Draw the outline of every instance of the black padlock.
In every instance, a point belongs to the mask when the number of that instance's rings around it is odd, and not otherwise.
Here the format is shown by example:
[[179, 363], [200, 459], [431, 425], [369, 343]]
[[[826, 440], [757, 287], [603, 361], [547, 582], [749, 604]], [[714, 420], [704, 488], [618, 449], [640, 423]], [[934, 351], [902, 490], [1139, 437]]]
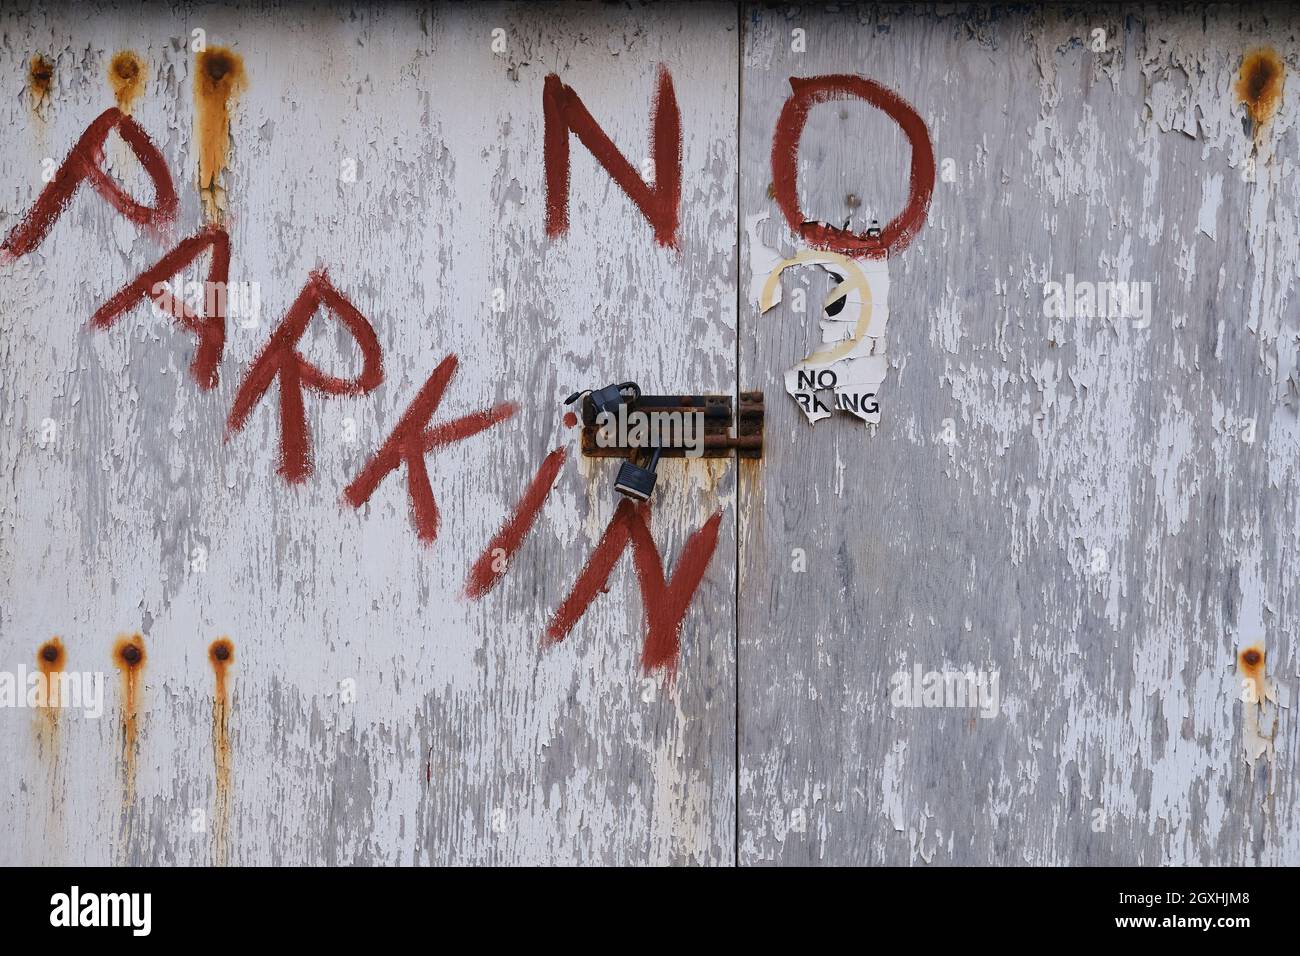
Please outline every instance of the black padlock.
[[[581, 419], [585, 425], [595, 425], [601, 413], [617, 414], [619, 405], [628, 404], [634, 407], [641, 394], [640, 388], [634, 381], [608, 385], [599, 389], [574, 392], [563, 402], [566, 406], [581, 398]], [[624, 392], [631, 392], [630, 398], [624, 396]]]
[[616, 477], [615, 490], [632, 500], [647, 501], [654, 490], [657, 478], [656, 469], [662, 453], [661, 448], [655, 447], [652, 451], [647, 467], [643, 468], [630, 459], [622, 464]]

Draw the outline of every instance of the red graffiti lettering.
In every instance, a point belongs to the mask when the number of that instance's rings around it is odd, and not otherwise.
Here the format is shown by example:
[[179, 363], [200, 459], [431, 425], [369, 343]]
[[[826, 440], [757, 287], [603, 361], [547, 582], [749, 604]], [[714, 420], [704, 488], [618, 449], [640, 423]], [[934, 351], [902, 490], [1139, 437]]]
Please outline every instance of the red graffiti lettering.
[[[94, 313], [90, 323], [94, 328], [107, 329], [139, 302], [148, 298], [185, 328], [196, 335], [200, 340], [190, 367], [201, 389], [210, 389], [218, 383], [218, 368], [223, 356], [226, 331], [226, 288], [229, 273], [230, 245], [228, 234], [218, 226], [211, 226], [184, 240], [115, 294]], [[173, 296], [165, 284], [209, 248], [212, 252], [206, 287], [217, 291], [212, 297], [205, 296], [205, 305], [211, 305], [213, 314], [205, 316], [190, 309], [186, 302]]]
[[[861, 258], [880, 258], [898, 253], [909, 245], [925, 221], [934, 186], [935, 164], [932, 146], [924, 121], [898, 94], [866, 78], [852, 75], [829, 75], [813, 78], [791, 78], [792, 94], [784, 105], [776, 127], [771, 158], [773, 185], [776, 201], [791, 227], [811, 246]], [[797, 161], [800, 141], [811, 107], [817, 104], [851, 97], [860, 98], [882, 110], [900, 125], [911, 145], [911, 159], [908, 201], [901, 213], [885, 226], [877, 238], [821, 223], [807, 225], [797, 197]]]
[[[30, 209], [0, 247], [11, 258], [21, 257], [38, 247], [66, 208], [81, 183], [88, 180], [94, 189], [120, 213], [133, 222], [142, 225], [157, 226], [174, 219], [178, 206], [178, 199], [163, 157], [136, 121], [111, 107], [90, 124]], [[155, 201], [152, 208], [135, 202], [103, 168], [103, 146], [108, 135], [115, 128], [139, 161], [154, 185]]]
[[[292, 483], [305, 480], [313, 471], [310, 434], [307, 425], [303, 393], [305, 388], [326, 395], [361, 395], [375, 389], [383, 380], [382, 353], [375, 331], [368, 321], [330, 282], [324, 270], [313, 273], [281, 323], [248, 372], [237, 394], [227, 421], [227, 437], [243, 428], [251, 411], [278, 376], [279, 384], [281, 436], [279, 473]], [[346, 327], [360, 348], [363, 358], [363, 368], [355, 379], [343, 379], [329, 375], [305, 359], [297, 350], [297, 344], [317, 311], [322, 305]]]
[[656, 240], [662, 245], [675, 247], [680, 203], [682, 155], [681, 150], [681, 122], [670, 73], [661, 66], [651, 122], [651, 151], [654, 161], [654, 186], [647, 184], [595, 121], [576, 93], [554, 73], [545, 77], [543, 93], [544, 132], [544, 156], [547, 193], [546, 233], [554, 238], [567, 231], [570, 176], [569, 133], [575, 134], [653, 226]]
[[413, 521], [419, 539], [427, 544], [436, 540], [439, 518], [437, 506], [429, 481], [425, 456], [435, 448], [472, 436], [511, 416], [517, 408], [511, 403], [504, 403], [433, 428], [427, 427], [458, 364], [457, 356], [449, 355], [434, 371], [384, 443], [345, 491], [345, 498], [355, 509], [367, 502], [385, 477], [404, 463], [407, 469], [407, 486]]
[[715, 550], [722, 516], [718, 511], [688, 539], [670, 581], [665, 581], [661, 557], [649, 529], [649, 504], [636, 505], [626, 500], [618, 504], [614, 515], [571, 591], [552, 619], [547, 636], [552, 643], [562, 641], [601, 591], [606, 588], [610, 574], [627, 547], [631, 543], [648, 629], [642, 652], [642, 667], [645, 672], [664, 667], [675, 671], [680, 647], [680, 632], [685, 614]]
[[557, 448], [546, 457], [513, 513], [471, 568], [467, 581], [466, 594], [473, 599], [480, 598], [493, 588], [508, 569], [509, 563], [530, 531], [564, 464], [568, 453], [562, 448]]

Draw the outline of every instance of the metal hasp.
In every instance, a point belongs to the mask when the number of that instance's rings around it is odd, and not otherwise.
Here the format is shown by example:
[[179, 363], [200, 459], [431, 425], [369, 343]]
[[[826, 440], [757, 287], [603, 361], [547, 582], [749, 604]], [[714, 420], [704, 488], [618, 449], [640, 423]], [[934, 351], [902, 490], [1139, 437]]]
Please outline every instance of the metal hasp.
[[740, 392], [738, 414], [734, 409], [731, 395], [644, 395], [636, 382], [626, 382], [574, 393], [565, 400], [566, 406], [579, 402], [580, 419], [583, 423], [581, 443], [584, 457], [624, 458], [614, 482], [617, 493], [637, 501], [647, 501], [655, 490], [658, 464], [663, 457], [728, 457], [734, 452], [740, 458], [761, 459], [764, 405], [762, 392]]
[[[627, 403], [629, 412], [640, 411], [649, 413], [678, 412], [685, 414], [702, 413], [704, 425], [702, 457], [714, 458], [735, 456], [744, 459], [761, 459], [763, 450], [764, 397], [762, 392], [740, 392], [738, 406], [730, 395], [642, 395]], [[582, 455], [594, 458], [623, 458], [635, 461], [646, 452], [646, 448], [616, 443], [603, 445], [596, 438], [601, 426], [584, 421], [581, 439]], [[687, 450], [680, 446], [660, 448], [662, 458], [685, 458]]]

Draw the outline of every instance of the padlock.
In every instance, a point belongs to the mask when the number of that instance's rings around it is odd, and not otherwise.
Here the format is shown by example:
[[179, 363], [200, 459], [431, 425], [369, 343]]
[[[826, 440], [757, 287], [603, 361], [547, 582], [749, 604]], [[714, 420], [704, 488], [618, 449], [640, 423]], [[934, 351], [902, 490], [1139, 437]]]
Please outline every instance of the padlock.
[[656, 446], [652, 451], [647, 467], [641, 467], [629, 459], [620, 466], [615, 483], [615, 489], [624, 496], [634, 500], [644, 501], [648, 500], [654, 489], [657, 479], [656, 469], [662, 454], [662, 449]]
[[[595, 425], [601, 414], [607, 412], [611, 415], [616, 415], [618, 407], [626, 403], [634, 406], [641, 394], [640, 387], [634, 381], [608, 385], [599, 389], [574, 392], [563, 403], [569, 405], [581, 398], [581, 419], [585, 425]], [[625, 397], [624, 392], [631, 392], [631, 397]]]

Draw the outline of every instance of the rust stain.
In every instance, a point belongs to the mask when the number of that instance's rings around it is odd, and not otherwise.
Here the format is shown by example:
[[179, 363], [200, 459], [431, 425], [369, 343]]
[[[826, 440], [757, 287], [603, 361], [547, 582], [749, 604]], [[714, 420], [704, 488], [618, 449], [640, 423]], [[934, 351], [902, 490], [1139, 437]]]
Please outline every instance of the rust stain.
[[227, 862], [228, 831], [231, 790], [231, 754], [229, 728], [230, 701], [228, 672], [235, 659], [234, 645], [226, 636], [212, 642], [208, 654], [215, 678], [212, 725], [212, 733], [216, 788], [214, 807], [213, 834], [214, 865], [224, 866]]
[[1255, 644], [1241, 649], [1238, 654], [1238, 668], [1244, 680], [1250, 681], [1251, 688], [1254, 692], [1254, 702], [1263, 702], [1267, 697], [1266, 668], [1266, 659], [1264, 647]]
[[1243, 727], [1242, 741], [1247, 763], [1253, 766], [1261, 757], [1266, 758], [1271, 768], [1275, 754], [1275, 743], [1279, 725], [1280, 716], [1276, 707], [1271, 708], [1272, 717], [1271, 726], [1266, 726], [1269, 703], [1277, 705], [1277, 698], [1268, 681], [1266, 670], [1266, 654], [1262, 641], [1241, 647], [1237, 655], [1238, 673], [1242, 675]]
[[1260, 47], [1248, 52], [1244, 58], [1234, 90], [1239, 101], [1243, 103], [1258, 128], [1271, 120], [1281, 102], [1285, 77], [1285, 64], [1271, 47]]
[[146, 657], [142, 634], [120, 636], [115, 643], [113, 653], [113, 662], [122, 674], [123, 692], [122, 719], [123, 735], [122, 747], [124, 779], [124, 804], [133, 802], [135, 790], [135, 766], [137, 743], [138, 710], [142, 691], [142, 674]]
[[67, 653], [59, 636], [53, 636], [36, 650], [36, 662], [44, 682], [44, 701], [41, 707], [41, 716], [37, 718], [36, 733], [40, 753], [48, 756], [46, 783], [49, 800], [46, 807], [46, 829], [44, 841], [49, 860], [53, 860], [60, 847], [59, 839], [64, 835], [63, 814], [64, 801], [59, 796], [61, 780], [59, 738], [60, 678], [66, 667]]
[[66, 653], [61, 639], [56, 635], [39, 647], [36, 655], [37, 665], [43, 677], [45, 692], [42, 706], [51, 722], [56, 724], [58, 709], [60, 705], [59, 692], [60, 681], [56, 678], [65, 669]]
[[54, 636], [39, 647], [36, 653], [36, 662], [43, 681], [43, 694], [40, 709], [42, 717], [38, 730], [38, 735], [43, 751], [48, 750], [57, 757], [57, 733], [59, 724], [61, 675], [66, 666], [66, 652], [60, 637]]
[[35, 54], [29, 60], [27, 84], [32, 107], [37, 113], [41, 113], [51, 97], [54, 77], [54, 63], [42, 54]]
[[130, 113], [133, 105], [143, 91], [147, 76], [147, 69], [144, 63], [136, 53], [124, 49], [115, 54], [110, 62], [108, 70], [108, 79], [119, 108], [125, 113]]
[[247, 82], [242, 58], [228, 48], [213, 46], [197, 54], [194, 85], [196, 136], [198, 147], [198, 186], [207, 215], [212, 219], [218, 219], [226, 208], [225, 193], [218, 180], [228, 161], [230, 146], [230, 111]]

